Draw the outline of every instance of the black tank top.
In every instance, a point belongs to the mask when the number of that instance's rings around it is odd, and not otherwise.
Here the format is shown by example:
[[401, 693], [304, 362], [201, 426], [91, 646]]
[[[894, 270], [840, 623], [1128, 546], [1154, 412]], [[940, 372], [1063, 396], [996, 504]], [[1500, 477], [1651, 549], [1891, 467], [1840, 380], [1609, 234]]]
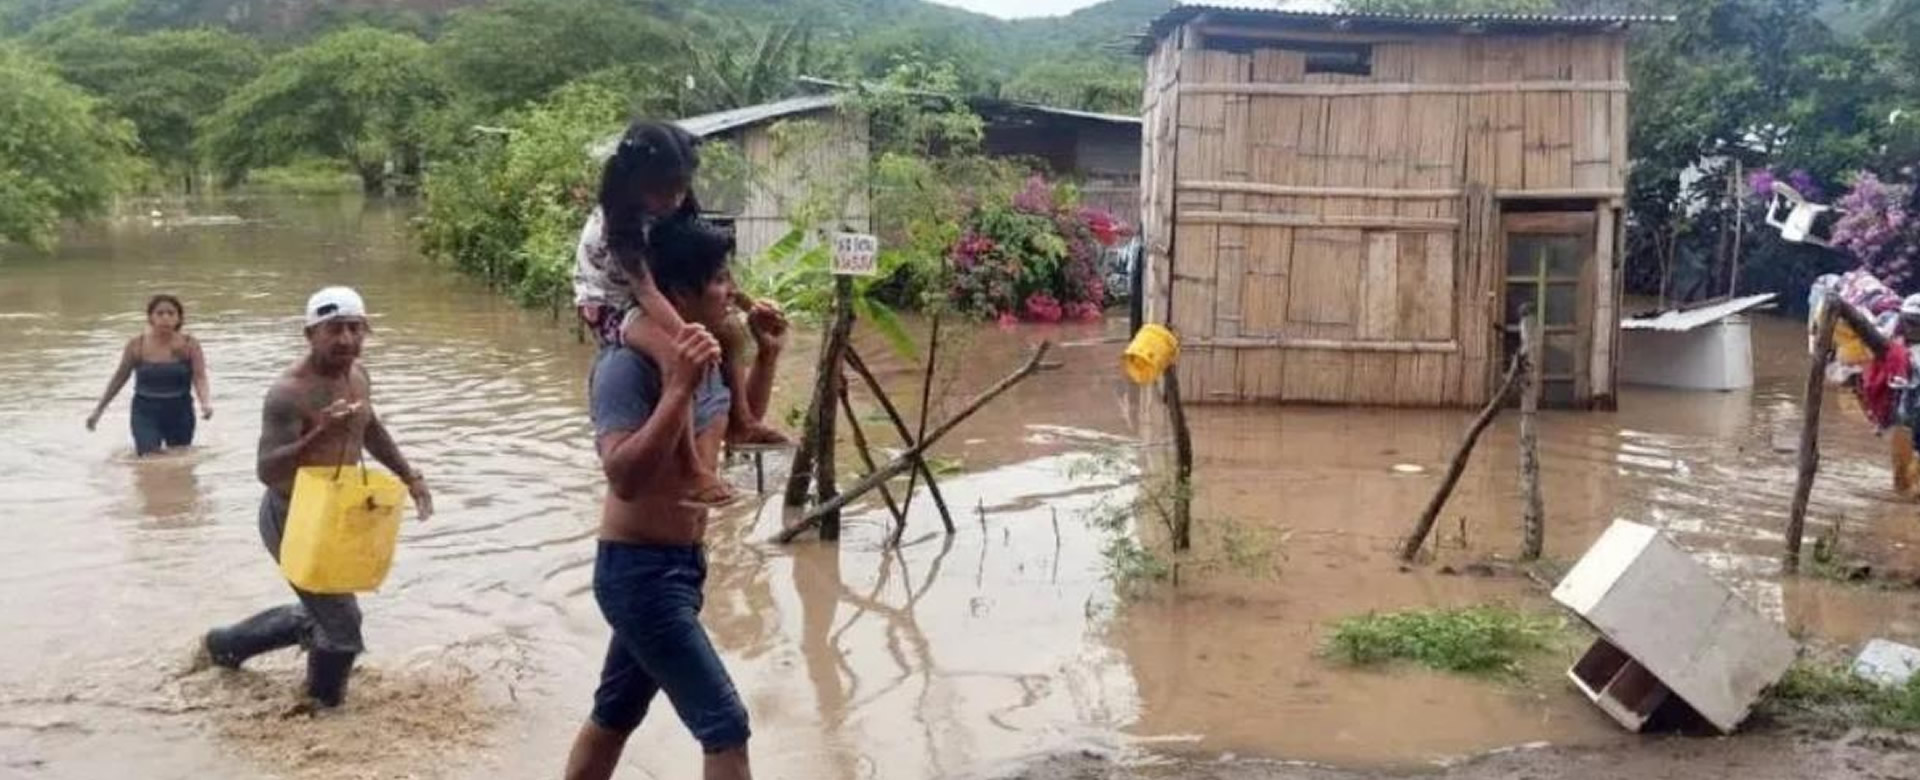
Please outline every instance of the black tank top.
[[135, 396], [153, 399], [168, 399], [184, 397], [190, 392], [193, 370], [190, 356], [183, 356], [170, 361], [158, 362], [144, 360], [144, 333], [140, 348], [141, 358], [135, 367]]

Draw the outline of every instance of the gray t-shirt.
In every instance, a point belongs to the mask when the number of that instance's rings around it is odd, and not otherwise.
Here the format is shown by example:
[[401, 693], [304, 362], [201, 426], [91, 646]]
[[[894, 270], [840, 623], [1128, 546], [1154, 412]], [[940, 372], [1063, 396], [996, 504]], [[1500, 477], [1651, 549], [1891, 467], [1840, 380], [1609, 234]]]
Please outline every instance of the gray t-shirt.
[[[590, 378], [589, 398], [590, 412], [596, 435], [601, 436], [611, 433], [637, 431], [646, 423], [662, 394], [661, 371], [651, 360], [627, 347], [609, 347], [601, 350]], [[730, 392], [717, 369], [710, 369], [694, 391], [694, 429], [697, 433], [728, 412], [731, 401]]]

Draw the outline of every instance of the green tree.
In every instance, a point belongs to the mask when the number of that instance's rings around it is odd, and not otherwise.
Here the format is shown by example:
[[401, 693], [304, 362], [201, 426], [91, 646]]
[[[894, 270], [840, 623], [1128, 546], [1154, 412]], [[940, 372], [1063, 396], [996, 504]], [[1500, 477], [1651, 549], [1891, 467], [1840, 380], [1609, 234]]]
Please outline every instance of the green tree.
[[[1660, 288], [1667, 268], [1679, 268], [1679, 290], [1723, 291], [1725, 267], [1719, 260], [1730, 219], [1726, 177], [1740, 168], [1802, 169], [1833, 190], [1853, 170], [1872, 164], [1887, 141], [1886, 100], [1898, 90], [1871, 50], [1833, 33], [1818, 16], [1819, 0], [1712, 0], [1648, 3], [1634, 9], [1677, 14], [1679, 23], [1642, 29], [1630, 53], [1633, 168], [1628, 189], [1631, 213], [1628, 283], [1645, 292]], [[1743, 278], [1754, 287], [1798, 295], [1830, 259], [1758, 240], [1751, 245]], [[1684, 171], [1704, 172], [1691, 189], [1682, 185]]]
[[994, 94], [997, 81], [1006, 75], [993, 72], [1001, 63], [993, 56], [982, 57], [982, 52], [991, 53], [996, 50], [983, 36], [963, 27], [923, 27], [901, 26], [872, 31], [856, 37], [843, 54], [843, 75], [871, 79], [884, 79], [893, 76], [897, 69], [931, 66], [943, 68], [951, 72], [960, 94]]
[[1045, 60], [1024, 69], [1001, 89], [1002, 97], [1048, 105], [1092, 111], [1126, 114], [1138, 114], [1144, 72], [1137, 62], [1117, 62], [1110, 58], [1096, 57]]
[[810, 75], [810, 68], [815, 62], [811, 22], [795, 20], [770, 27], [757, 33], [743, 24], [736, 25], [730, 34], [720, 35], [705, 30], [680, 37], [681, 55], [690, 69], [692, 93], [687, 113], [724, 110], [767, 102], [786, 95], [793, 90], [797, 76]]
[[661, 27], [633, 6], [605, 0], [509, 0], [500, 4], [463, 10], [454, 15], [442, 39], [435, 44], [436, 56], [464, 97], [489, 114], [538, 100], [560, 86], [590, 73], [649, 59], [677, 49], [677, 42]]
[[95, 99], [55, 76], [50, 68], [17, 52], [0, 46], [0, 239], [45, 248], [54, 241], [54, 230], [62, 219], [89, 217], [102, 212], [124, 185], [134, 163], [130, 155], [133, 133], [128, 123], [106, 116]]
[[430, 117], [446, 103], [446, 88], [429, 61], [427, 44], [411, 36], [366, 28], [333, 33], [307, 46], [276, 57], [260, 76], [232, 95], [206, 123], [203, 145], [215, 165], [233, 181], [252, 169], [286, 163], [304, 154], [341, 159], [353, 167], [369, 192], [391, 184], [389, 168], [404, 177], [417, 172]]
[[258, 75], [263, 59], [256, 44], [232, 33], [202, 29], [160, 32], [139, 36], [125, 36], [102, 30], [92, 30], [59, 39], [41, 50], [66, 79], [102, 97], [113, 112], [135, 123], [143, 153], [161, 169], [180, 178], [190, 192], [198, 166], [197, 121], [216, 112], [227, 96]]
[[470, 138], [463, 154], [434, 164], [425, 182], [426, 208], [419, 231], [424, 251], [513, 294], [521, 303], [558, 308], [569, 299], [574, 243], [594, 201], [600, 162], [585, 152], [588, 147], [619, 131], [628, 101], [616, 92], [591, 83], [561, 87], [549, 99], [504, 116], [501, 128]]

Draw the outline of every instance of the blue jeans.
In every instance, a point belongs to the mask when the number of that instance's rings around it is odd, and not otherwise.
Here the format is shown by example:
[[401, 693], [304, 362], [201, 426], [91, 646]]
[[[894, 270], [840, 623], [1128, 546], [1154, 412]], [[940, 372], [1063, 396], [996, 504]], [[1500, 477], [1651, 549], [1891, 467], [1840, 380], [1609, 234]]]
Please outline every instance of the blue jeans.
[[196, 425], [192, 397], [184, 395], [170, 398], [152, 398], [135, 394], [131, 407], [131, 429], [137, 455], [148, 455], [166, 448], [186, 447], [192, 443]]
[[602, 728], [626, 735], [641, 724], [656, 694], [664, 691], [680, 718], [707, 753], [718, 753], [745, 745], [750, 735], [747, 712], [699, 620], [706, 569], [704, 550], [699, 546], [642, 545], [603, 541], [599, 545], [594, 576], [595, 601], [614, 630], [595, 697], [592, 721]]

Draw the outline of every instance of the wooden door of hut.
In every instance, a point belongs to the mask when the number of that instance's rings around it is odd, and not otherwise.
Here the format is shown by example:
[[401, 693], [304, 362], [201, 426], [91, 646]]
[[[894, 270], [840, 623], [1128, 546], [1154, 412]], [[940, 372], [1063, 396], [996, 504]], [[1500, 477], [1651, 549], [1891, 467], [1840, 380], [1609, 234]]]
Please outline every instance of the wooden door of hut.
[[1548, 406], [1569, 407], [1590, 396], [1592, 383], [1592, 334], [1594, 321], [1595, 254], [1597, 219], [1594, 211], [1505, 214], [1501, 222], [1504, 278], [1502, 289], [1503, 365], [1520, 348], [1521, 309], [1528, 303], [1542, 315], [1544, 342], [1542, 346], [1542, 402]]

